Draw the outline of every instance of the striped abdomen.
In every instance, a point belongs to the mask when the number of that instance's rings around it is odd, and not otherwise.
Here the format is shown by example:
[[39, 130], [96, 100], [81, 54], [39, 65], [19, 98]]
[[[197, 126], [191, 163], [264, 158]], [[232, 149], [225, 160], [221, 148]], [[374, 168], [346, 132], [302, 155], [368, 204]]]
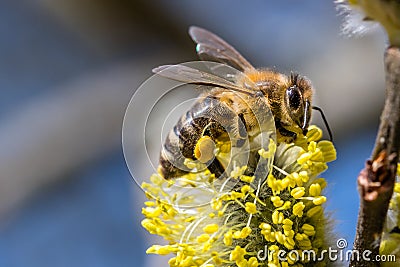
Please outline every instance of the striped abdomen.
[[[199, 99], [186, 114], [180, 118], [178, 122], [169, 133], [163, 146], [160, 156], [160, 165], [159, 170], [165, 179], [182, 176], [190, 171], [184, 164], [185, 158], [196, 160], [194, 153], [195, 148], [198, 141], [202, 136], [209, 136], [212, 140], [216, 140], [222, 135], [227, 133], [233, 131], [234, 127], [238, 127], [238, 117], [235, 113], [226, 103], [222, 102], [211, 95]], [[223, 174], [224, 169], [220, 162], [215, 157], [208, 162], [204, 162], [208, 167], [208, 169], [218, 177]]]

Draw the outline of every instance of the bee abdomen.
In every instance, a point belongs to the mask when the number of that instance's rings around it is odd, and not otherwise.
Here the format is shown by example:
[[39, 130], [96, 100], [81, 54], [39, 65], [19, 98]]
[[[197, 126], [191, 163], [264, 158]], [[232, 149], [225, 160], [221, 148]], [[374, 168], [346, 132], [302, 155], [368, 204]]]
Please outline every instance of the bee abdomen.
[[229, 120], [231, 116], [227, 116], [227, 114], [232, 114], [232, 112], [227, 106], [219, 104], [215, 104], [216, 100], [207, 97], [200, 101], [196, 102], [192, 108], [182, 116], [178, 122], [169, 133], [163, 146], [160, 156], [160, 164], [159, 171], [165, 179], [168, 179], [181, 176], [188, 173], [190, 171], [184, 164], [185, 158], [195, 160], [194, 151], [198, 140], [204, 135], [209, 136], [214, 140], [219, 137], [222, 133], [226, 133], [226, 131], [220, 122], [223, 120]]

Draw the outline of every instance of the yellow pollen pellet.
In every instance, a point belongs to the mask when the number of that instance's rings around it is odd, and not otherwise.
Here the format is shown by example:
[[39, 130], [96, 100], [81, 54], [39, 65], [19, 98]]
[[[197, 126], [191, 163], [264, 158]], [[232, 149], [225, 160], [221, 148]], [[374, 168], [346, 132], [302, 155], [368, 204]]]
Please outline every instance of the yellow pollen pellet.
[[195, 147], [194, 152], [194, 156], [202, 163], [206, 163], [213, 159], [214, 157], [214, 152], [216, 148], [215, 142], [208, 136], [202, 136], [198, 141]]

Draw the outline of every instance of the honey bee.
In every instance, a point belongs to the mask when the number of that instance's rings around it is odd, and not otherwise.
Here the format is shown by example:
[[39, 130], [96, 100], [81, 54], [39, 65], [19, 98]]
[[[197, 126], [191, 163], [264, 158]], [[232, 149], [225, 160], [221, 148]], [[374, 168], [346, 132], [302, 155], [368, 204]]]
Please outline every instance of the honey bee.
[[[224, 174], [226, 166], [215, 156], [215, 143], [219, 140], [226, 140], [229, 132], [233, 133], [231, 137], [233, 146], [240, 148], [248, 140], [253, 141], [259, 134], [267, 129], [276, 128], [276, 142], [292, 143], [300, 135], [306, 135], [311, 117], [313, 88], [309, 79], [298, 74], [287, 75], [265, 68], [256, 69], [238, 52], [230, 45], [218, 36], [204, 29], [193, 26], [189, 30], [189, 34], [197, 45], [196, 49], [200, 59], [221, 63], [233, 70], [230, 74], [223, 76], [181, 64], [175, 65], [166, 65], [153, 69], [153, 72], [167, 78], [190, 84], [200, 85], [204, 91], [199, 97], [190, 110], [183, 115], [167, 136], [159, 159], [159, 172], [166, 179], [177, 178], [189, 172], [177, 166], [171, 161], [182, 162], [186, 159], [197, 160], [207, 165], [208, 169], [218, 177]], [[257, 157], [256, 152], [251, 158]]]

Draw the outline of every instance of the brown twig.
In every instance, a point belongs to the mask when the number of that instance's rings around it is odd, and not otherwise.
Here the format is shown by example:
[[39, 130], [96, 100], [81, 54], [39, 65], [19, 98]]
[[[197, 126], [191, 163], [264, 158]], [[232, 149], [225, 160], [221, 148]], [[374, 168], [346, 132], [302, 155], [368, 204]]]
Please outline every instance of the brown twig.
[[[371, 159], [366, 162], [366, 166], [360, 173], [358, 177], [358, 185], [360, 196], [360, 206], [355, 240], [353, 249], [358, 251], [360, 255], [367, 250], [372, 251], [368, 258], [373, 259], [379, 254], [379, 243], [385, 220], [389, 204], [393, 191], [400, 148], [400, 48], [396, 47], [389, 47], [385, 54], [386, 94], [385, 105], [381, 117], [381, 121], [374, 149], [372, 153]], [[379, 266], [378, 262], [371, 261], [361, 258], [354, 257], [350, 262], [350, 266]]]

